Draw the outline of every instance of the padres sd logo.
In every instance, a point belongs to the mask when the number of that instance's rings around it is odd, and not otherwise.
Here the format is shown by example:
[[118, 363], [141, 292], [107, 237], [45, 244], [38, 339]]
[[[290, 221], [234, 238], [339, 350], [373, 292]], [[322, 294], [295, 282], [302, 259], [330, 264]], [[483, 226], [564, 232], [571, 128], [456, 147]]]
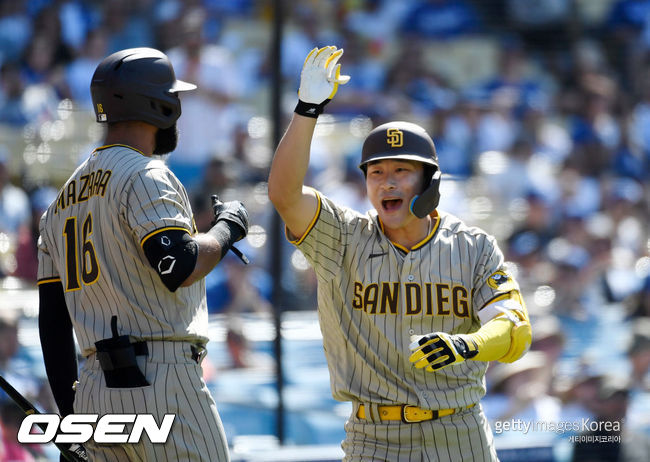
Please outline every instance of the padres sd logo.
[[396, 128], [391, 128], [387, 130], [387, 143], [392, 147], [403, 147], [403, 132]]
[[490, 287], [496, 290], [503, 291], [509, 291], [515, 289], [514, 282], [509, 274], [501, 270], [494, 273], [488, 278], [487, 283]]

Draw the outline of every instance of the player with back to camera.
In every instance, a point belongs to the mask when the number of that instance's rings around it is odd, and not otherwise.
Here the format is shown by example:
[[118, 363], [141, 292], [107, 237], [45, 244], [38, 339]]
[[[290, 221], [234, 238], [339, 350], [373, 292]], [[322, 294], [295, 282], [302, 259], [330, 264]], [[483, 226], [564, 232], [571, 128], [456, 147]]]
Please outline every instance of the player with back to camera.
[[365, 215], [338, 205], [303, 183], [308, 167], [310, 146], [318, 115], [349, 77], [340, 74], [341, 49], [332, 46], [311, 50], [304, 63], [299, 86], [299, 100], [291, 121], [275, 153], [269, 178], [269, 197], [284, 220], [289, 240], [299, 248], [314, 268], [318, 279], [318, 311], [334, 399], [353, 402], [353, 413], [345, 424], [344, 461], [497, 461], [491, 430], [479, 403], [486, 391], [484, 377], [489, 361], [514, 362], [528, 350], [531, 338], [529, 318], [517, 284], [504, 266], [504, 258], [493, 237], [450, 214], [438, 209], [440, 172], [433, 142], [423, 128], [409, 122], [391, 122], [374, 128], [363, 142], [360, 167], [366, 178], [367, 195], [374, 208]]
[[[91, 91], [97, 122], [108, 124], [104, 145], [95, 149], [68, 179], [41, 219], [39, 247], [39, 330], [48, 379], [61, 414], [84, 413], [152, 414], [159, 426], [165, 414], [176, 414], [167, 443], [154, 445], [145, 435], [135, 444], [97, 444], [91, 439], [85, 445], [92, 461], [157, 460], [228, 461], [229, 455], [224, 430], [211, 394], [202, 379], [201, 363], [208, 338], [208, 315], [204, 279], [236, 241], [247, 235], [249, 214], [239, 201], [216, 205], [214, 226], [205, 233], [197, 233], [187, 192], [165, 163], [151, 155], [173, 152], [177, 139], [176, 121], [182, 113], [178, 92], [194, 90], [195, 85], [178, 80], [166, 55], [152, 48], [133, 48], [111, 54], [99, 64], [92, 78]], [[85, 360], [73, 392], [77, 374], [73, 329]]]

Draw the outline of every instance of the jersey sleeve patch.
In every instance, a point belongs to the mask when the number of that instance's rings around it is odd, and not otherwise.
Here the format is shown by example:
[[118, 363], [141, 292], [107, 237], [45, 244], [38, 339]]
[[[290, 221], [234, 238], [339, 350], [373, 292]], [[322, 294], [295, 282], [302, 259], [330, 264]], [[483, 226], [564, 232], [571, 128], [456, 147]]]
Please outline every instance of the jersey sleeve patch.
[[499, 270], [489, 276], [487, 282], [488, 286], [497, 291], [502, 292], [508, 292], [517, 289], [517, 286], [514, 280], [510, 274], [503, 270]]

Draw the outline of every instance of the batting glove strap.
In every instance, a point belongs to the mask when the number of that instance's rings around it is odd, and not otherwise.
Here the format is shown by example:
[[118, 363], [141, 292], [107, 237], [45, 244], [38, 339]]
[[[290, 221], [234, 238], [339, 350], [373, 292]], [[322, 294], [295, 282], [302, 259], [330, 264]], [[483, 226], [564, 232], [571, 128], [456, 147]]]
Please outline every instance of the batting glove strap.
[[441, 332], [426, 335], [410, 344], [410, 348], [413, 352], [409, 359], [417, 369], [425, 368], [430, 372], [436, 371], [453, 364], [459, 364], [478, 355], [478, 347], [476, 343], [470, 336], [461, 334], [457, 335], [452, 335]]
[[308, 103], [301, 100], [299, 100], [294, 110], [294, 112], [302, 116], [313, 118], [318, 118], [319, 115], [323, 113], [325, 105], [327, 105], [332, 99], [327, 99], [319, 104]]
[[474, 357], [478, 354], [478, 347], [475, 341], [470, 336], [464, 335], [451, 335], [450, 338], [458, 354], [465, 359], [470, 359]]

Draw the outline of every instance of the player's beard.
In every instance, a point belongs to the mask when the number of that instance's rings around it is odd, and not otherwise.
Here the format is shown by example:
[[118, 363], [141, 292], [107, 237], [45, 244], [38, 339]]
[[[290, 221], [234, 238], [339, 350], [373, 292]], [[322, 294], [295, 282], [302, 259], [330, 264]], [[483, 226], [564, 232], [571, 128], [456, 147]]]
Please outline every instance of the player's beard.
[[175, 122], [171, 127], [164, 129], [160, 129], [156, 132], [155, 141], [155, 145], [153, 153], [159, 155], [168, 154], [175, 150], [177, 146], [178, 138], [178, 132], [177, 127]]

